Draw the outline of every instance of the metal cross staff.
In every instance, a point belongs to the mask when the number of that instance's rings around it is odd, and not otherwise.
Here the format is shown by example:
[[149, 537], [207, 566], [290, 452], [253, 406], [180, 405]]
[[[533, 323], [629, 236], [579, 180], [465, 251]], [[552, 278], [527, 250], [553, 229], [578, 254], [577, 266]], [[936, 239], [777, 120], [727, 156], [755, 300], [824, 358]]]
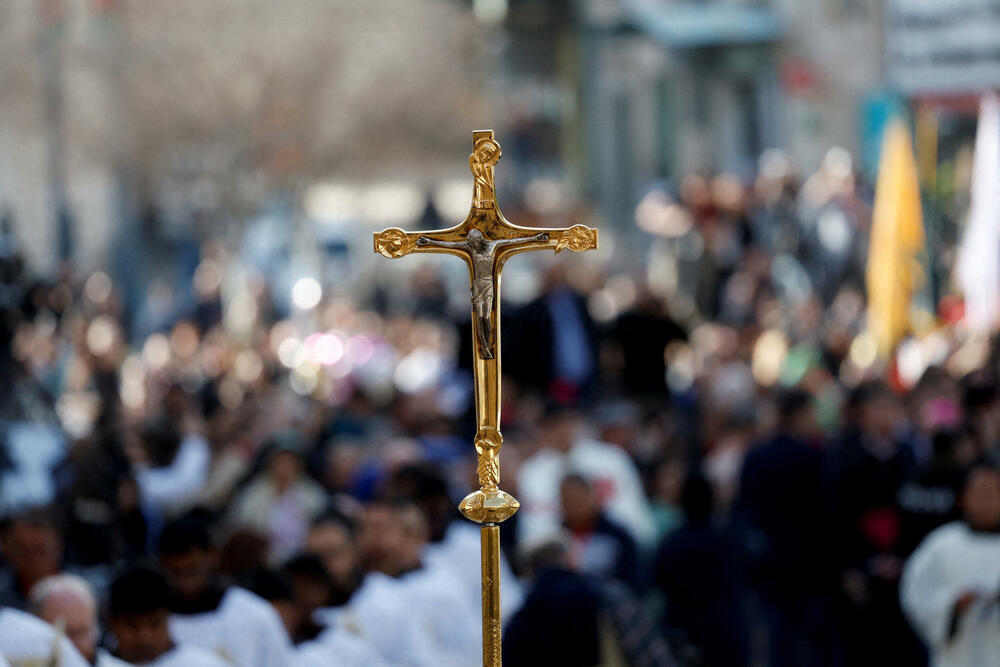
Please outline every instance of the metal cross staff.
[[497, 207], [494, 185], [494, 168], [502, 153], [491, 129], [473, 132], [474, 149], [468, 160], [474, 179], [472, 207], [465, 220], [453, 228], [423, 232], [408, 232], [392, 227], [374, 235], [374, 250], [389, 258], [398, 258], [414, 252], [446, 253], [462, 258], [469, 268], [471, 281], [472, 320], [474, 335], [474, 370], [477, 428], [475, 447], [478, 454], [477, 474], [481, 488], [461, 500], [459, 509], [466, 518], [481, 524], [483, 654], [484, 667], [501, 667], [500, 574], [499, 524], [517, 512], [519, 504], [514, 497], [499, 489], [499, 453], [503, 440], [499, 430], [501, 375], [499, 324], [499, 290], [502, 268], [508, 258], [522, 252], [551, 248], [557, 253], [567, 249], [577, 252], [598, 248], [598, 231], [580, 224], [565, 229], [520, 227], [507, 221]]

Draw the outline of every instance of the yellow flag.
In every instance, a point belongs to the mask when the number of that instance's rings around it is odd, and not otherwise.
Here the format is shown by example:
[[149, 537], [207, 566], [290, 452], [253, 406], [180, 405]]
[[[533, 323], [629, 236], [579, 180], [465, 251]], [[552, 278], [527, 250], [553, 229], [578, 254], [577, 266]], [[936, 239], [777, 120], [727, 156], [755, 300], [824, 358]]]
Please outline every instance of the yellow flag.
[[923, 274], [917, 255], [923, 248], [924, 236], [917, 169], [907, 129], [901, 119], [894, 119], [887, 127], [884, 135], [877, 180], [866, 275], [868, 298], [868, 330], [875, 340], [881, 357], [889, 357], [898, 341], [910, 330], [909, 312], [912, 293], [922, 285]]

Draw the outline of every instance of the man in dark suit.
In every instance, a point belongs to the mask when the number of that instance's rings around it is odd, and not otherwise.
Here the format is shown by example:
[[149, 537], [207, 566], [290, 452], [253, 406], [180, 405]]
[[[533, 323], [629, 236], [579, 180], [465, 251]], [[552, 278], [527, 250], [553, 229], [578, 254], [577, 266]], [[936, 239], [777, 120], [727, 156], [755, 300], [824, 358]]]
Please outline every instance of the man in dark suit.
[[511, 353], [504, 355], [505, 365], [511, 375], [527, 389], [544, 394], [549, 398], [562, 403], [573, 403], [589, 394], [597, 372], [597, 336], [595, 324], [589, 314], [585, 298], [573, 290], [566, 281], [564, 268], [555, 264], [546, 275], [545, 287], [541, 296], [521, 309], [515, 316], [517, 327], [511, 331], [509, 341]]
[[778, 397], [778, 429], [771, 439], [755, 448], [747, 455], [742, 471], [738, 515], [748, 532], [752, 573], [765, 613], [768, 628], [770, 664], [774, 667], [799, 667], [831, 664], [831, 568], [828, 557], [823, 488], [823, 453], [812, 446], [817, 430], [811, 396], [802, 390], [789, 390]]

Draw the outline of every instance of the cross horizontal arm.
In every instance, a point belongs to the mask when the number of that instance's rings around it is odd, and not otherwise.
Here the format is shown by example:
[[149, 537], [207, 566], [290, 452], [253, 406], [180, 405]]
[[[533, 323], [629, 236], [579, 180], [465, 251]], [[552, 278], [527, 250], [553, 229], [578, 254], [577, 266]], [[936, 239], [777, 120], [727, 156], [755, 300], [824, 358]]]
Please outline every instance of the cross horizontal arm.
[[567, 249], [576, 252], [580, 252], [598, 248], [598, 230], [581, 225], [575, 225], [569, 228], [532, 228], [518, 227], [507, 223], [507, 229], [516, 232], [509, 237], [512, 244], [499, 247], [499, 254], [503, 259], [522, 252], [551, 248], [557, 253]]
[[[453, 254], [467, 258], [469, 251], [458, 247], [464, 241], [464, 230], [461, 226], [448, 229], [413, 232], [408, 232], [398, 228], [389, 228], [374, 235], [374, 250], [388, 258], [398, 258], [413, 253], [423, 252]], [[433, 242], [424, 244], [419, 241], [423, 237]], [[455, 244], [457, 247], [448, 247], [440, 244]]]
[[[577, 252], [598, 248], [598, 230], [581, 225], [575, 225], [569, 228], [529, 228], [512, 225], [505, 220], [501, 223], [492, 225], [491, 234], [498, 242], [498, 254], [504, 258], [522, 252], [551, 248], [557, 253], [567, 249]], [[468, 258], [469, 251], [462, 247], [470, 225], [464, 223], [453, 228], [418, 232], [407, 232], [398, 228], [389, 228], [374, 235], [374, 250], [389, 258], [398, 258], [415, 252], [446, 253]], [[421, 237], [427, 241], [421, 242]]]

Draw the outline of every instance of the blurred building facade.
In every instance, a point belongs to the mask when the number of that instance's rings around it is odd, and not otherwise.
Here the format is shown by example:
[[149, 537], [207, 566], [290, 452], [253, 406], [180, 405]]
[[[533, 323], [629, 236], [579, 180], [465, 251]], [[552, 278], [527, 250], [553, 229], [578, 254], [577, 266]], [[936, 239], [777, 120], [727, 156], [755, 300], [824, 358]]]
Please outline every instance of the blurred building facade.
[[[547, 57], [532, 60], [544, 63], [549, 96], [528, 95], [520, 83], [510, 87], [518, 101], [534, 100], [534, 123], [538, 129], [550, 124], [563, 128], [561, 157], [568, 163], [573, 184], [600, 204], [605, 215], [624, 224], [642, 191], [658, 180], [676, 182], [683, 173], [729, 171], [749, 178], [763, 149], [781, 147], [804, 172], [814, 169], [831, 145], [861, 151], [862, 100], [883, 84], [881, 3], [863, 0], [669, 2], [657, 0], [584, 0], [554, 3], [512, 0], [508, 20], [508, 53], [538, 52], [540, 45], [548, 48]], [[521, 126], [531, 124], [521, 116]]]
[[[67, 251], [81, 268], [106, 265], [116, 245], [133, 248], [236, 233], [264, 209], [301, 213], [304, 190], [319, 182], [349, 183], [356, 201], [376, 186], [404, 184], [434, 204], [439, 218], [452, 222], [458, 207], [440, 206], [438, 191], [467, 177], [462, 160], [473, 127], [496, 127], [505, 148], [505, 167], [497, 180], [505, 202], [524, 202], [541, 217], [565, 214], [580, 203], [594, 203], [605, 224], [629, 231], [636, 203], [652, 185], [676, 187], [684, 173], [730, 171], [748, 180], [763, 149], [784, 148], [801, 175], [810, 173], [833, 145], [866, 157], [881, 130], [867, 109], [884, 97], [938, 102], [940, 90], [911, 86], [912, 80], [950, 83], [956, 79], [929, 66], [940, 56], [979, 76], [964, 89], [1000, 82], [998, 63], [989, 62], [991, 32], [962, 13], [907, 0], [716, 0], [701, 2], [658, 0], [398, 0], [367, 4], [299, 0], [280, 11], [268, 3], [137, 2], [133, 0], [39, 0], [0, 7], [0, 82], [8, 93], [0, 103], [0, 209], [11, 213], [18, 237], [36, 270], [51, 274]], [[971, 52], [933, 54], [919, 44], [952, 44], [953, 51], [971, 34]], [[916, 34], [906, 26], [942, 25], [935, 34]], [[354, 208], [339, 218], [359, 221]]]
[[[0, 208], [13, 222], [17, 237], [37, 271], [52, 274], [58, 267], [61, 253], [73, 252], [84, 265], [93, 266], [105, 262], [119, 216], [116, 206], [114, 144], [119, 115], [111, 77], [114, 41], [107, 39], [110, 27], [97, 3], [73, 2], [5, 3], [0, 10], [0, 82], [6, 91], [0, 104]], [[68, 207], [61, 212], [70, 219], [60, 221], [60, 208]]]
[[[254, 215], [324, 179], [349, 177], [356, 182], [409, 181], [428, 189], [462, 168], [453, 158], [467, 150], [467, 134], [452, 129], [476, 124], [482, 105], [477, 82], [483, 78], [476, 37], [481, 29], [464, 3], [433, 0], [366, 3], [300, 0], [287, 6], [272, 3], [105, 0], [41, 0], [0, 6], [0, 81], [6, 93], [0, 103], [0, 209], [10, 212], [18, 241], [36, 272], [55, 274], [63, 254], [71, 254], [78, 269], [109, 265], [116, 247], [170, 249], [179, 241], [240, 232]], [[57, 212], [62, 201], [71, 215], [61, 235]]]

